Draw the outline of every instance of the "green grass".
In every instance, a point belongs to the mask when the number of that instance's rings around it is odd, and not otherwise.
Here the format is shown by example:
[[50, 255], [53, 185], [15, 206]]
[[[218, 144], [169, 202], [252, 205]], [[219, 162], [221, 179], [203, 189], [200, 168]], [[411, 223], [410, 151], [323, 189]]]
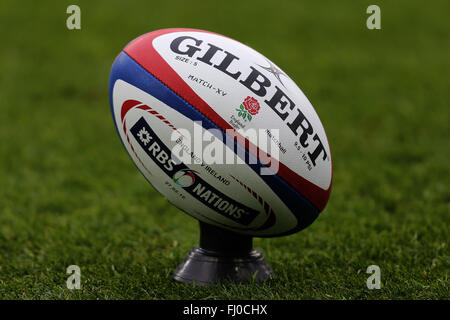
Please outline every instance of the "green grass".
[[[448, 13], [450, 9], [449, 1], [375, 1], [382, 9], [382, 30], [372, 31], [365, 28], [366, 10], [371, 1], [166, 1], [81, 1], [82, 31], [68, 31], [65, 27], [66, 7], [76, 1], [28, 1], [21, 3], [3, 0], [0, 4], [0, 217], [0, 298], [7, 299], [334, 299], [449, 299], [450, 151], [449, 134], [450, 74]], [[198, 223], [168, 203], [148, 185], [126, 154], [115, 131], [109, 109], [108, 94], [109, 69], [115, 57], [128, 41], [147, 31], [178, 26], [201, 28], [228, 35], [250, 45], [272, 59], [295, 79], [314, 105], [326, 129], [333, 153], [334, 169], [334, 186], [328, 207], [308, 229], [287, 237], [255, 240], [255, 245], [262, 250], [278, 277], [265, 285], [223, 285], [207, 288], [179, 285], [171, 281], [171, 273], [191, 247], [198, 243]], [[72, 264], [81, 266], [82, 290], [66, 290], [66, 267]], [[382, 290], [367, 290], [365, 269], [372, 264], [380, 265]]]

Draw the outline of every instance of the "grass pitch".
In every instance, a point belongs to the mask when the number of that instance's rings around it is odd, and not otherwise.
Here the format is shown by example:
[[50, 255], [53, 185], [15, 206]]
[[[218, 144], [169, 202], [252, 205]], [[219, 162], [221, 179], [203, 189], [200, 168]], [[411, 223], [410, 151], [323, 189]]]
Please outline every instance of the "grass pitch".
[[[80, 1], [82, 30], [68, 31], [65, 24], [66, 9], [73, 1], [28, 1], [21, 3], [3, 0], [0, 4], [0, 207], [0, 299], [381, 299], [449, 299], [449, 199], [450, 153], [449, 132], [450, 74], [448, 13], [450, 9], [449, 1], [376, 1], [381, 9], [381, 30], [367, 30], [366, 25], [368, 1], [141, 1]], [[263, 285], [222, 285], [204, 288], [176, 284], [170, 280], [171, 273], [191, 247], [198, 243], [198, 223], [169, 204], [147, 184], [125, 152], [115, 131], [109, 109], [108, 94], [109, 69], [115, 57], [130, 40], [146, 32], [167, 27], [190, 27], [216, 31], [248, 44], [273, 60], [296, 81], [314, 105], [326, 129], [333, 155], [334, 185], [328, 207], [310, 227], [295, 235], [272, 239], [256, 239], [255, 246], [262, 250], [278, 278]], [[82, 290], [68, 290], [66, 268], [73, 263], [81, 267]], [[366, 268], [373, 264], [380, 266], [382, 286], [381, 290], [368, 290]]]

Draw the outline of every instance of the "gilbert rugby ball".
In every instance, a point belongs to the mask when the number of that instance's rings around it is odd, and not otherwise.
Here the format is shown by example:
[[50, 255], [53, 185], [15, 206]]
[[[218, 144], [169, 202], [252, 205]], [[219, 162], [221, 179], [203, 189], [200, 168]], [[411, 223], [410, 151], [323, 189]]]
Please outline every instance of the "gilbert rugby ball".
[[[174, 205], [197, 219], [238, 233], [262, 237], [280, 236], [296, 232], [310, 225], [327, 204], [332, 186], [332, 162], [329, 144], [323, 127], [311, 103], [293, 81], [269, 59], [244, 44], [224, 36], [206, 31], [191, 29], [164, 29], [145, 34], [130, 42], [117, 57], [112, 66], [109, 85], [111, 110], [117, 131], [124, 146], [137, 167], [149, 182]], [[256, 132], [257, 139], [251, 133]]]

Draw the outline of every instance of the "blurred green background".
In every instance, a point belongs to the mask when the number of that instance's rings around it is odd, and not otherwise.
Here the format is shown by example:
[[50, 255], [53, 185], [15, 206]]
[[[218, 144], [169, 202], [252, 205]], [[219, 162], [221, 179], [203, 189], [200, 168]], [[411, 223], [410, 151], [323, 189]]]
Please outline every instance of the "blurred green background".
[[[449, 250], [450, 169], [449, 116], [450, 30], [448, 20], [450, 5], [448, 1], [214, 1], [18, 1], [1, 0], [0, 8], [0, 298], [7, 299], [335, 299], [449, 299]], [[334, 184], [328, 207], [308, 229], [291, 236], [272, 239], [256, 239], [255, 246], [262, 250], [277, 275], [277, 279], [262, 285], [222, 285], [206, 288], [175, 284], [170, 278], [172, 272], [190, 248], [198, 244], [198, 223], [168, 203], [145, 181], [125, 152], [115, 131], [109, 109], [108, 92], [109, 69], [115, 57], [130, 40], [146, 32], [167, 27], [188, 27], [210, 30], [244, 42], [273, 60], [297, 82], [315, 107], [326, 129], [333, 154]], [[75, 3], [81, 7], [81, 30], [70, 31], [66, 27], [66, 7]], [[68, 290], [66, 269], [71, 263], [81, 267], [82, 290]], [[366, 9], [372, 3], [381, 7], [381, 30], [368, 30]], [[366, 268], [372, 264], [381, 266], [381, 290], [368, 290]]]

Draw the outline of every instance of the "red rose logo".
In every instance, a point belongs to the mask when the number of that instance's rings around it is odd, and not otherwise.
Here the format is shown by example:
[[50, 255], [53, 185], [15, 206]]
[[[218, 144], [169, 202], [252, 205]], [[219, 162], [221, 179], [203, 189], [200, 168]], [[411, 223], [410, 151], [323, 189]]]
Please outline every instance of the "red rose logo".
[[248, 121], [252, 121], [252, 116], [258, 114], [260, 107], [259, 103], [258, 102], [255, 98], [248, 96], [245, 98], [244, 102], [240, 104], [239, 108], [235, 110], [238, 111], [238, 116]]
[[245, 108], [251, 115], [255, 115], [259, 112], [260, 106], [258, 102], [255, 98], [249, 96], [244, 100], [243, 104]]

